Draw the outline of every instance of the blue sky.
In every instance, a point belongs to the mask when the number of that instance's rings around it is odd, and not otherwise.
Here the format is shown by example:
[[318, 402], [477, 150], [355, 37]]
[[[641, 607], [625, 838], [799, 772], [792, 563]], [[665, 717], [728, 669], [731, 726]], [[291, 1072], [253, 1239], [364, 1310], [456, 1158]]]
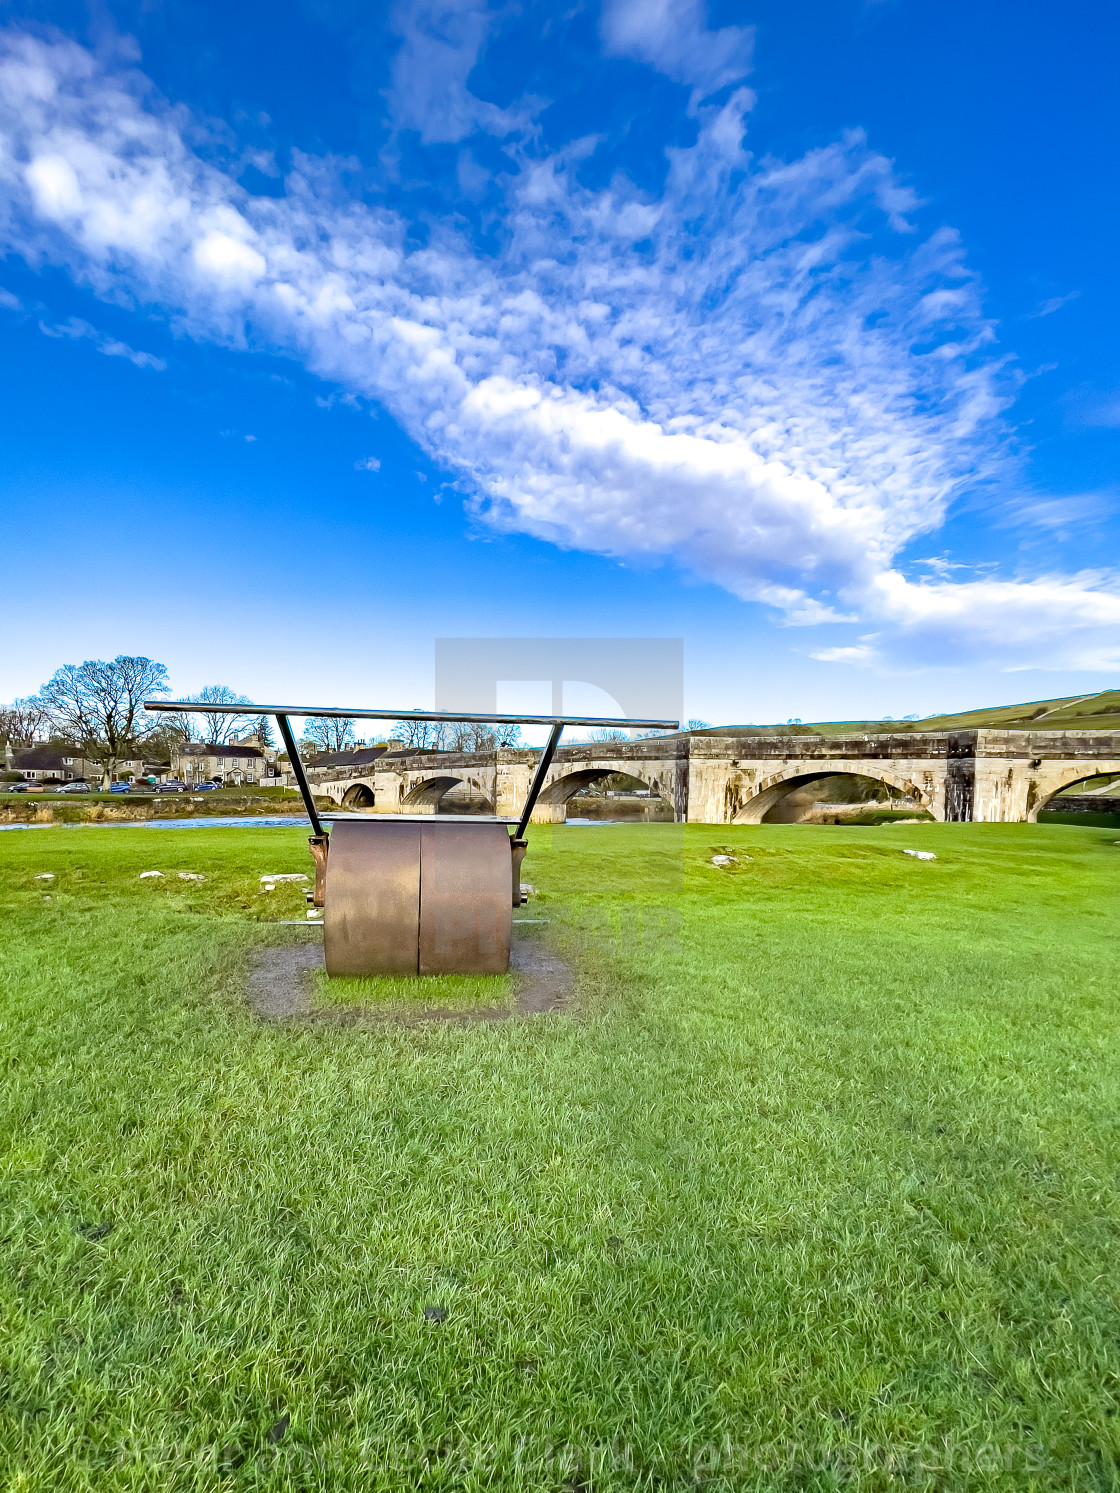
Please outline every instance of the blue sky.
[[715, 721], [896, 715], [1103, 689], [1120, 673], [1116, 462], [1120, 425], [1115, 259], [1117, 14], [1112, 6], [842, 0], [707, 7], [695, 0], [604, 0], [599, 4], [145, 3], [8, 5], [0, 35], [0, 314], [2, 577], [8, 622], [0, 698], [31, 691], [62, 662], [139, 651], [167, 662], [177, 691], [220, 680], [250, 694], [407, 706], [431, 700], [433, 638], [458, 635], [683, 636], [687, 713]]

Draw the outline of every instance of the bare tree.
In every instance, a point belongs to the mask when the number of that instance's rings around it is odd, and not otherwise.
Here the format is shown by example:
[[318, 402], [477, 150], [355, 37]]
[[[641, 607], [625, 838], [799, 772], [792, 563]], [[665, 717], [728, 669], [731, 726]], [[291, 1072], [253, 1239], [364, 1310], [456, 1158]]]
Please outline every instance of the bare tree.
[[186, 714], [169, 713], [157, 715], [144, 738], [145, 752], [152, 760], [169, 763], [175, 750], [194, 742], [198, 737], [190, 716]]
[[[209, 743], [224, 744], [236, 739], [242, 732], [255, 724], [257, 718], [251, 714], [228, 714], [220, 712], [208, 713], [200, 711], [199, 716], [204, 734], [204, 740]], [[236, 693], [225, 685], [209, 685], [200, 690], [195, 698], [202, 702], [215, 705], [247, 705], [251, 703], [247, 697]]]
[[494, 750], [497, 745], [497, 734], [494, 728], [481, 723], [466, 722], [449, 724], [445, 727], [446, 749], [459, 752], [484, 752]]
[[142, 707], [145, 698], [167, 693], [167, 672], [163, 665], [144, 657], [120, 656], [111, 661], [90, 660], [78, 665], [66, 665], [54, 674], [38, 695], [54, 734], [74, 747], [80, 755], [102, 767], [102, 788], [107, 788], [119, 761], [139, 749], [155, 723]]
[[407, 747], [432, 750], [443, 750], [443, 741], [446, 728], [443, 723], [411, 720], [402, 720], [393, 724], [392, 737]]
[[9, 705], [0, 706], [0, 745], [29, 746], [49, 727], [47, 711], [41, 700], [36, 697], [16, 699]]
[[352, 721], [333, 717], [313, 718], [306, 720], [300, 744], [318, 753], [332, 753], [345, 751], [353, 748], [355, 744], [355, 736]]
[[408, 747], [442, 751], [469, 752], [486, 752], [501, 747], [514, 747], [520, 744], [520, 727], [516, 725], [490, 725], [472, 722], [402, 720], [395, 723], [391, 736]]

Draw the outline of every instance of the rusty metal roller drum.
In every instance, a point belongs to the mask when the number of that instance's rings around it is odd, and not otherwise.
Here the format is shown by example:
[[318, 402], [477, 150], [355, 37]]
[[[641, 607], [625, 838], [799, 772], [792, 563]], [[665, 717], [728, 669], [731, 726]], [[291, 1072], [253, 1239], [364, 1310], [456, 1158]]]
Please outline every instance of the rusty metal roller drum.
[[512, 865], [510, 836], [502, 824], [457, 824], [433, 821], [421, 825], [421, 886], [419, 932], [419, 974], [428, 975], [451, 973], [500, 974], [508, 971], [512, 930]]
[[415, 822], [363, 824], [346, 821], [333, 826], [327, 860], [324, 935], [326, 967], [329, 975], [415, 975], [418, 971], [418, 941], [420, 894], [420, 827]]
[[327, 862], [324, 931], [326, 965], [329, 976], [407, 975], [452, 973], [501, 974], [508, 969], [512, 926], [510, 835], [501, 824], [429, 822], [337, 822], [333, 828]]

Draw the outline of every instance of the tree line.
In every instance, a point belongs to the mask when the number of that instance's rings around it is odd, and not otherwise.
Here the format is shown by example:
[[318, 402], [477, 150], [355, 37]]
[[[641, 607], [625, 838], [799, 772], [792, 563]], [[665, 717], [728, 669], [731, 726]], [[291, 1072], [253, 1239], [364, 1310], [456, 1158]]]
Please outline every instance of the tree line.
[[[0, 745], [24, 748], [46, 743], [69, 751], [100, 769], [104, 785], [109, 783], [122, 762], [139, 759], [166, 762], [175, 748], [194, 741], [223, 745], [248, 734], [257, 734], [265, 745], [272, 745], [271, 722], [260, 715], [201, 711], [197, 715], [161, 714], [144, 710], [144, 702], [170, 693], [166, 666], [147, 657], [121, 655], [112, 660], [93, 660], [62, 666], [35, 694], [0, 706]], [[211, 705], [252, 703], [225, 685], [209, 685], [198, 691], [194, 698]]]
[[[164, 714], [144, 710], [144, 701], [170, 694], [167, 667], [147, 657], [122, 655], [112, 660], [93, 660], [63, 666], [34, 694], [0, 706], [0, 745], [22, 748], [51, 743], [97, 766], [106, 787], [124, 760], [170, 761], [173, 749], [194, 742], [222, 746], [251, 734], [267, 747], [275, 746], [270, 718], [251, 712], [200, 711], [195, 714]], [[519, 745], [521, 731], [515, 726], [489, 726], [466, 723], [402, 721], [383, 723], [393, 739], [405, 746], [431, 750], [482, 751]], [[300, 746], [313, 756], [349, 750], [358, 745], [352, 719], [310, 718], [305, 721]], [[248, 698], [219, 683], [203, 687], [191, 697], [205, 706], [252, 705]]]

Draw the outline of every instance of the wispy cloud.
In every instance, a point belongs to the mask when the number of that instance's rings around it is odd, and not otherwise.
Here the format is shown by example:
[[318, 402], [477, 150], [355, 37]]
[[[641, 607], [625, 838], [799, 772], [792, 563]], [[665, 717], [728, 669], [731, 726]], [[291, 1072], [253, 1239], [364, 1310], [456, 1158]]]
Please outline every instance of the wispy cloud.
[[1086, 428], [1120, 428], [1120, 398], [1114, 393], [1105, 395], [1081, 389], [1075, 391], [1066, 401], [1073, 423]]
[[381, 463], [378, 458], [371, 456], [357, 460], [354, 465], [356, 470], [374, 473], [380, 471]]
[[1043, 318], [1053, 314], [1080, 296], [1080, 291], [1075, 289], [1063, 295], [1052, 297], [1045, 300], [1030, 314], [1033, 319]]
[[605, 0], [601, 14], [601, 33], [607, 54], [628, 57], [649, 64], [675, 81], [694, 86], [693, 103], [746, 76], [751, 67], [754, 36], [753, 27], [730, 26], [715, 30], [708, 29], [704, 0]]
[[85, 321], [74, 316], [60, 323], [52, 324], [43, 320], [39, 321], [39, 330], [48, 337], [91, 341], [98, 352], [106, 356], [123, 357], [138, 367], [162, 372], [168, 367], [165, 360], [149, 353], [138, 351], [122, 341], [100, 331]]
[[1048, 531], [1064, 530], [1072, 526], [1093, 524], [1115, 513], [1118, 505], [1116, 491], [1102, 490], [1065, 495], [1025, 496], [1007, 506], [1004, 516], [996, 521], [999, 527], [1033, 528]]
[[747, 90], [702, 113], [696, 145], [671, 151], [665, 190], [652, 197], [617, 175], [605, 189], [581, 184], [576, 152], [541, 159], [524, 150], [508, 182], [501, 245], [484, 255], [450, 219], [432, 224], [424, 248], [414, 248], [403, 216], [349, 196], [333, 162], [298, 156], [280, 197], [254, 197], [194, 147], [202, 126], [160, 99], [138, 71], [102, 65], [80, 47], [7, 32], [0, 57], [0, 170], [6, 198], [0, 241], [32, 262], [59, 264], [100, 295], [159, 307], [186, 334], [287, 352], [342, 389], [381, 401], [434, 460], [456, 473], [485, 522], [623, 559], [670, 560], [742, 597], [776, 606], [795, 624], [861, 619], [879, 630], [848, 661], [940, 656], [946, 648], [1006, 661], [1080, 662], [1116, 657], [1120, 595], [1108, 574], [1026, 580], [907, 580], [894, 559], [916, 537], [938, 530], [953, 496], [1006, 461], [999, 416], [1012, 387], [956, 236], [946, 229], [921, 240], [909, 227], [912, 194], [857, 132], [793, 161], [753, 160], [742, 149]]
[[391, 27], [402, 43], [393, 64], [387, 99], [390, 117], [396, 128], [417, 130], [423, 144], [456, 143], [479, 131], [503, 137], [525, 126], [529, 119], [526, 108], [507, 110], [476, 97], [466, 85], [495, 18], [484, 0], [422, 0], [409, 4], [399, 0], [391, 15]]

